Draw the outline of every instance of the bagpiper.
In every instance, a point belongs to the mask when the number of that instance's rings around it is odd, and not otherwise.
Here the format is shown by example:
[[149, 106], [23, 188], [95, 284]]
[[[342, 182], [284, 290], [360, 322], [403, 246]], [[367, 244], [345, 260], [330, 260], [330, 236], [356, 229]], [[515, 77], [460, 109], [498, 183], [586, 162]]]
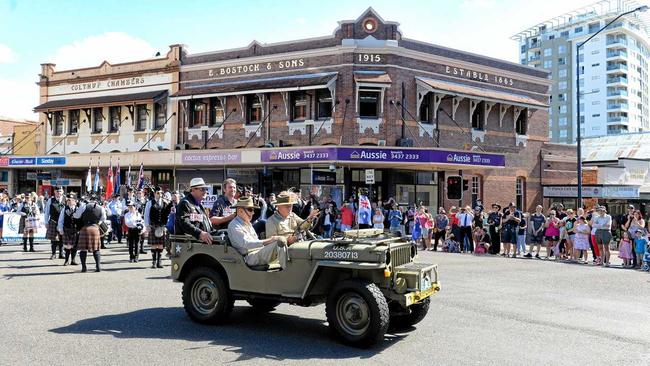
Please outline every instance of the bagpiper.
[[19, 231], [23, 231], [23, 251], [27, 252], [27, 242], [29, 239], [29, 244], [30, 246], [29, 251], [34, 253], [34, 234], [38, 227], [38, 216], [40, 213], [38, 207], [34, 202], [32, 195], [25, 195], [25, 202], [21, 203], [17, 208], [17, 212], [22, 216], [19, 225]]
[[162, 251], [164, 247], [166, 238], [166, 224], [172, 208], [172, 203], [163, 199], [163, 192], [158, 186], [155, 192], [154, 199], [147, 202], [145, 209], [144, 222], [145, 222], [146, 232], [148, 232], [148, 243], [151, 249], [152, 255], [152, 268], [163, 268], [161, 261]]
[[59, 258], [63, 259], [62, 236], [57, 228], [59, 216], [65, 205], [63, 194], [63, 187], [59, 186], [54, 191], [54, 196], [49, 198], [44, 207], [44, 221], [46, 222], [47, 226], [46, 238], [51, 241], [51, 260], [55, 258], [57, 247], [59, 251]]
[[87, 252], [92, 251], [96, 266], [96, 272], [100, 272], [101, 268], [100, 264], [101, 260], [101, 256], [100, 252], [101, 246], [101, 236], [99, 226], [100, 222], [106, 220], [105, 212], [97, 202], [98, 198], [93, 195], [88, 197], [88, 203], [80, 205], [79, 209], [75, 213], [73, 217], [78, 220], [81, 227], [78, 238], [77, 245], [82, 266], [81, 272], [87, 272], [86, 264]]
[[69, 265], [67, 264], [78, 265], [75, 261], [77, 250], [76, 243], [77, 245], [77, 223], [74, 217], [74, 215], [78, 208], [77, 203], [77, 198], [75, 193], [69, 193], [66, 197], [66, 204], [60, 212], [57, 225], [57, 229], [60, 235], [63, 239], [63, 247], [65, 251], [65, 259], [64, 266]]

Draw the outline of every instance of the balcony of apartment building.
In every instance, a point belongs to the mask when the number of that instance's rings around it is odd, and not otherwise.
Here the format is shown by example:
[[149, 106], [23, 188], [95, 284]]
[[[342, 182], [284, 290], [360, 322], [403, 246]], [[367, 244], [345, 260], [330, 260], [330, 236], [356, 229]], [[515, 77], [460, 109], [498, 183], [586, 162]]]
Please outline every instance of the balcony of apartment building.
[[538, 53], [531, 54], [529, 55], [528, 60], [528, 64], [537, 64], [541, 63], [541, 53], [537, 52]]
[[628, 127], [625, 125], [608, 125], [607, 128], [607, 134], [610, 135], [616, 135], [626, 133], [628, 132]]
[[614, 101], [616, 102], [611, 102], [607, 104], [607, 110], [610, 111], [627, 111], [628, 109], [628, 103], [625, 101]]
[[617, 99], [621, 98], [629, 96], [628, 95], [628, 93], [627, 88], [608, 88], [607, 91], [607, 98], [610, 99]]
[[624, 50], [619, 49], [617, 50], [608, 50], [607, 53], [607, 61], [612, 61], [627, 60], [627, 52]]
[[611, 113], [613, 112], [608, 112], [607, 120], [607, 124], [610, 125], [625, 125], [627, 124], [629, 120], [627, 114], [628, 113], [623, 112], [621, 113], [617, 112]]
[[529, 46], [529, 50], [532, 50], [537, 49], [541, 47], [541, 41], [537, 40], [538, 39], [533, 39], [532, 41], [531, 39]]
[[607, 65], [607, 74], [610, 75], [624, 74], [628, 71], [628, 67], [626, 62], [608, 62]]
[[607, 85], [610, 86], [627, 86], [628, 82], [628, 80], [626, 76], [615, 76], [613, 77], [608, 77], [607, 80]]
[[609, 36], [609, 34], [606, 40], [606, 44], [608, 51], [609, 49], [626, 48], [627, 46], [627, 38], [624, 36]]

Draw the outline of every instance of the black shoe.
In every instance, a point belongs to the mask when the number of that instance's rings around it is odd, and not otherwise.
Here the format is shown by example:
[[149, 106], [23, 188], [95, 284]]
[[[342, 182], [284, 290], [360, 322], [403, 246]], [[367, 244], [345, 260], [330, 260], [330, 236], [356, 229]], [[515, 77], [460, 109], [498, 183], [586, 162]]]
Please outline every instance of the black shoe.
[[100, 248], [102, 249], [106, 249], [106, 246], [103, 244], [102, 243]]
[[82, 274], [83, 273], [87, 272], [87, 269], [84, 265], [81, 270]]
[[120, 240], [118, 240], [118, 244], [122, 244], [122, 241]]
[[78, 265], [78, 263], [73, 260], [70, 264], [73, 265]]
[[23, 246], [23, 251], [26, 252], [27, 252], [27, 247], [25, 246]]
[[541, 259], [541, 258], [538, 253], [537, 255], [536, 253], [535, 258], [537, 259]]
[[33, 246], [31, 246], [29, 251], [31, 252], [35, 252], [35, 250]]
[[62, 255], [59, 255], [58, 259], [64, 259], [66, 258]]
[[138, 263], [138, 258], [136, 258], [138, 257], [134, 258], [134, 262], [137, 263]]
[[143, 249], [142, 248], [139, 252], [139, 254], [147, 254], [147, 251]]
[[56, 258], [56, 256], [57, 255], [53, 254], [50, 256], [50, 260], [52, 260]]
[[154, 263], [156, 262], [152, 263], [151, 269], [155, 269], [156, 267], [156, 263]]
[[523, 256], [527, 258], [532, 258], [532, 254], [530, 253], [528, 253]]

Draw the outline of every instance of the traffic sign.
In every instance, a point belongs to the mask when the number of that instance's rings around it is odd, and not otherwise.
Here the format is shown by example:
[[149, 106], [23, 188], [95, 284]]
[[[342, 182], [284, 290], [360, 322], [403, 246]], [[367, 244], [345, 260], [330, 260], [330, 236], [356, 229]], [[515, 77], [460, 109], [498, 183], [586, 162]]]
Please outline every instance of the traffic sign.
[[370, 185], [371, 184], [375, 184], [375, 178], [374, 169], [366, 169], [365, 172], [365, 183]]

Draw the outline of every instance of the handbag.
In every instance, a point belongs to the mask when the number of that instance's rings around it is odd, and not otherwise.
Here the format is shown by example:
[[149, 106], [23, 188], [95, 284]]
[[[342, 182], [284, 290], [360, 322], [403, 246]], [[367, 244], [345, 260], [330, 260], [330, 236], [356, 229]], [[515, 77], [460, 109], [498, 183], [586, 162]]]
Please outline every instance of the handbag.
[[160, 238], [164, 236], [165, 231], [165, 227], [161, 227], [163, 226], [159, 227], [156, 227], [155, 232], [154, 230], [154, 235], [156, 238]]

